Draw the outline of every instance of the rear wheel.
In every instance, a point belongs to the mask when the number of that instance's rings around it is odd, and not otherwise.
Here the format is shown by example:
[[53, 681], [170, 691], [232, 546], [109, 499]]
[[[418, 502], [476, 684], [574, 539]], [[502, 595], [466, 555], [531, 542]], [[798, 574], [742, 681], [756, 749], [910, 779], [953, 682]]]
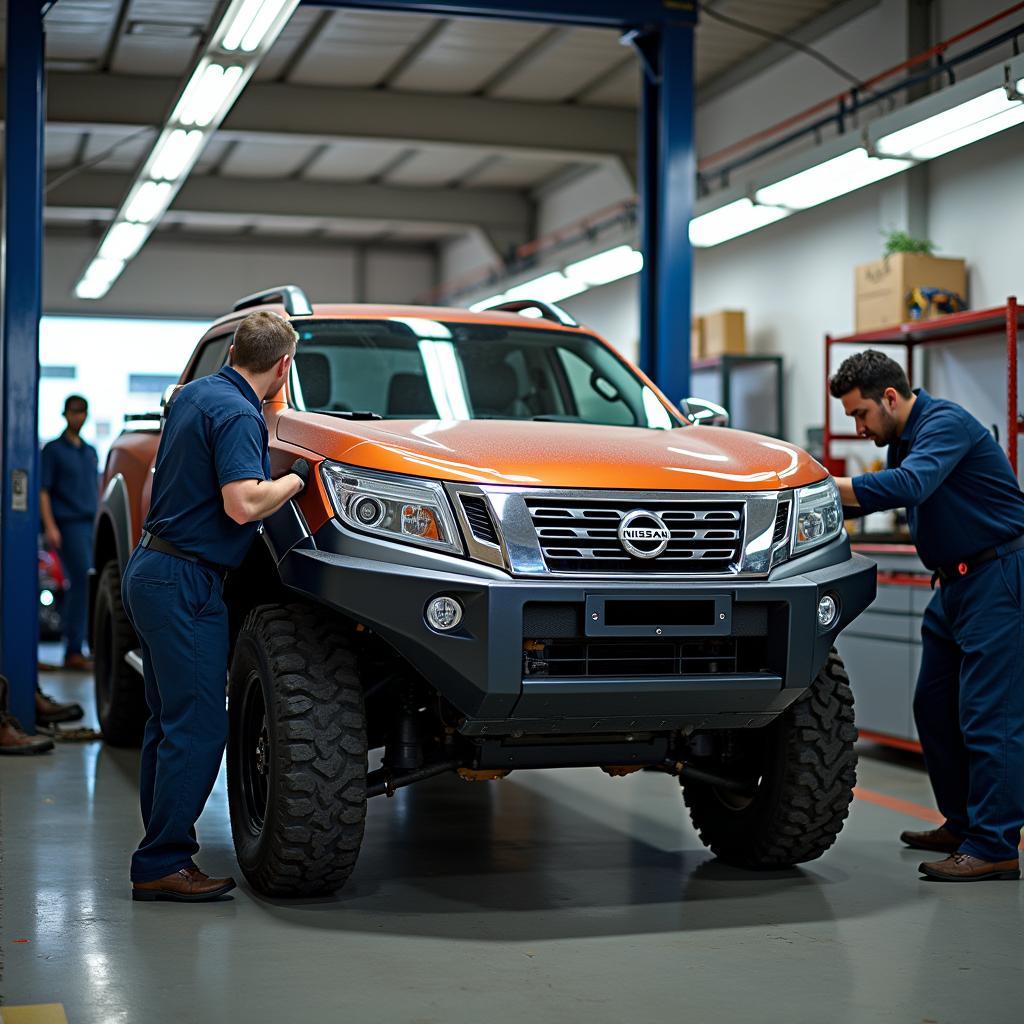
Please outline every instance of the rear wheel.
[[149, 714], [145, 699], [143, 679], [125, 660], [128, 654], [139, 647], [139, 642], [124, 607], [121, 592], [121, 573], [116, 560], [103, 565], [98, 581], [93, 620], [95, 697], [99, 723], [106, 743], [119, 747], [137, 747], [141, 745], [144, 730]]
[[366, 805], [367, 749], [362, 687], [345, 637], [328, 615], [303, 605], [268, 605], [251, 611], [238, 637], [229, 680], [228, 792], [236, 857], [250, 885], [265, 895], [298, 897], [328, 894], [341, 887], [354, 869], [363, 836]]
[[842, 661], [834, 650], [807, 693], [771, 725], [763, 729], [731, 733], [726, 744], [732, 748], [729, 760], [717, 766], [721, 774], [746, 782], [747, 793], [724, 789], [702, 781], [683, 781], [683, 795], [701, 840], [722, 860], [745, 868], [766, 869], [786, 867], [816, 859], [833, 844], [847, 818], [856, 780], [856, 763], [853, 697]]

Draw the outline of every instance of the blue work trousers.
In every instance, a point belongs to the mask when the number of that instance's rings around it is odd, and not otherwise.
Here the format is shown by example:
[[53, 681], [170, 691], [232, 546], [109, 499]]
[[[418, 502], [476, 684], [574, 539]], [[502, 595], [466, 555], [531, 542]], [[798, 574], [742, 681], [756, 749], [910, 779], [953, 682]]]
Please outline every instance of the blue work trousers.
[[991, 862], [1016, 858], [1024, 820], [1024, 587], [1024, 555], [1023, 551], [1003, 556], [939, 588], [926, 609], [922, 627], [922, 658], [914, 702], [915, 718], [928, 772], [938, 805], [949, 829], [963, 837], [961, 851]]
[[87, 631], [88, 599], [88, 575], [92, 560], [93, 522], [92, 519], [56, 520], [61, 536], [60, 559], [68, 584], [63, 600], [62, 615], [62, 625], [66, 647], [66, 655], [81, 654]]
[[200, 565], [141, 547], [132, 552], [122, 586], [127, 611], [141, 641], [146, 700], [151, 714], [145, 729], [140, 770], [140, 802], [145, 835], [132, 859], [131, 881], [151, 881], [192, 865], [199, 846], [194, 828], [215, 783], [227, 739], [226, 678], [229, 640], [228, 621], [220, 576]]

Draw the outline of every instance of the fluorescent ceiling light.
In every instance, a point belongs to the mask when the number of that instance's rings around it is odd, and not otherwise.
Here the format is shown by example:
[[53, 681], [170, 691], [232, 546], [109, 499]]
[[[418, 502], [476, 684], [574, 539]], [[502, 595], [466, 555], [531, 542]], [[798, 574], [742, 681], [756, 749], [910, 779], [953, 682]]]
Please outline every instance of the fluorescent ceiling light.
[[173, 181], [185, 175], [191, 168], [205, 137], [203, 132], [198, 130], [188, 131], [181, 129], [175, 129], [165, 136], [155, 149], [152, 159], [152, 174], [154, 178]]
[[160, 217], [170, 202], [173, 188], [172, 184], [147, 181], [142, 183], [125, 209], [125, 218], [130, 221], [143, 224], [147, 224]]
[[1024, 121], [1024, 102], [1009, 99], [1004, 88], [1000, 87], [879, 139], [875, 147], [881, 153], [906, 155], [921, 160], [930, 159], [974, 142]]
[[125, 261], [131, 259], [139, 250], [148, 236], [150, 229], [147, 224], [139, 223], [120, 222], [112, 227], [108, 232], [99, 249], [99, 257], [106, 260]]
[[88, 280], [97, 280], [112, 281], [118, 277], [125, 266], [125, 260], [97, 257], [91, 263], [83, 276]]
[[244, 70], [240, 66], [224, 67], [214, 62], [197, 68], [172, 116], [172, 122], [200, 127], [208, 126], [223, 106], [233, 99], [232, 94]]
[[781, 207], [758, 205], [745, 197], [694, 218], [689, 225], [689, 236], [691, 244], [696, 247], [711, 247], [789, 216], [792, 211]]
[[566, 277], [583, 285], [582, 291], [586, 287], [600, 286], [639, 272], [643, 266], [643, 254], [628, 245], [622, 245], [568, 265], [565, 270]]
[[1024, 122], [1024, 103], [1018, 102], [1013, 107], [976, 124], [970, 125], [916, 148], [913, 155], [919, 159], [930, 159], [952, 151]]
[[900, 172], [912, 166], [912, 160], [870, 157], [864, 148], [857, 148], [760, 189], [755, 194], [756, 203], [786, 207], [791, 210], [808, 209]]
[[286, 7], [294, 7], [299, 0], [243, 0], [237, 7], [237, 13], [232, 17], [220, 45], [225, 50], [232, 51], [240, 49], [247, 52], [255, 51], [265, 39], [275, 22]]
[[97, 299], [105, 295], [124, 268], [125, 260], [96, 257], [90, 264], [75, 290], [76, 295], [80, 298]]
[[585, 291], [587, 287], [585, 282], [570, 280], [560, 272], [554, 271], [511, 288], [505, 294], [505, 299], [512, 300], [529, 299], [551, 303], [556, 303]]
[[110, 289], [112, 282], [101, 281], [94, 279], [83, 278], [77, 284], [75, 290], [75, 294], [78, 298], [94, 300], [102, 298]]

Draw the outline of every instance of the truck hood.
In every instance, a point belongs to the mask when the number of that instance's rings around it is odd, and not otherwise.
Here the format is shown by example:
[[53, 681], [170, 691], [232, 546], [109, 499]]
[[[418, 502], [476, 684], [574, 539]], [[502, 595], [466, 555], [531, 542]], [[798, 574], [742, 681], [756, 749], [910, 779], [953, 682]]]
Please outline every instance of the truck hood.
[[276, 435], [281, 441], [307, 450], [317, 456], [364, 468], [451, 481], [518, 486], [595, 489], [680, 490], [770, 490], [800, 486], [826, 478], [826, 470], [802, 450], [783, 441], [729, 428], [694, 426], [663, 430], [549, 422], [484, 420], [468, 421], [406, 420], [352, 421], [321, 414], [283, 411], [277, 419]]

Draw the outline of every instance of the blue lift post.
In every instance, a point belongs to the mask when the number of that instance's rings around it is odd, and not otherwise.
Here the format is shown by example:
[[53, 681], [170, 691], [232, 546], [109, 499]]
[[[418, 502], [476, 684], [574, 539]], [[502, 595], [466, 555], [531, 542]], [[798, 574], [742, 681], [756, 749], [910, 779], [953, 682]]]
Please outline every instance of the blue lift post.
[[688, 0], [409, 0], [302, 0], [306, 5], [343, 8], [380, 9], [442, 16], [488, 17], [623, 29], [645, 65], [639, 148], [640, 155], [641, 247], [646, 261], [640, 277], [640, 365], [674, 402], [689, 395], [692, 263], [688, 229], [695, 197], [693, 39], [697, 4]]
[[38, 645], [38, 463], [39, 320], [41, 315], [44, 92], [44, 53], [43, 14], [40, 0], [8, 0], [7, 39], [3, 235], [0, 282], [3, 305], [0, 339], [0, 598], [0, 671], [10, 681], [10, 709], [28, 732], [34, 732]]

